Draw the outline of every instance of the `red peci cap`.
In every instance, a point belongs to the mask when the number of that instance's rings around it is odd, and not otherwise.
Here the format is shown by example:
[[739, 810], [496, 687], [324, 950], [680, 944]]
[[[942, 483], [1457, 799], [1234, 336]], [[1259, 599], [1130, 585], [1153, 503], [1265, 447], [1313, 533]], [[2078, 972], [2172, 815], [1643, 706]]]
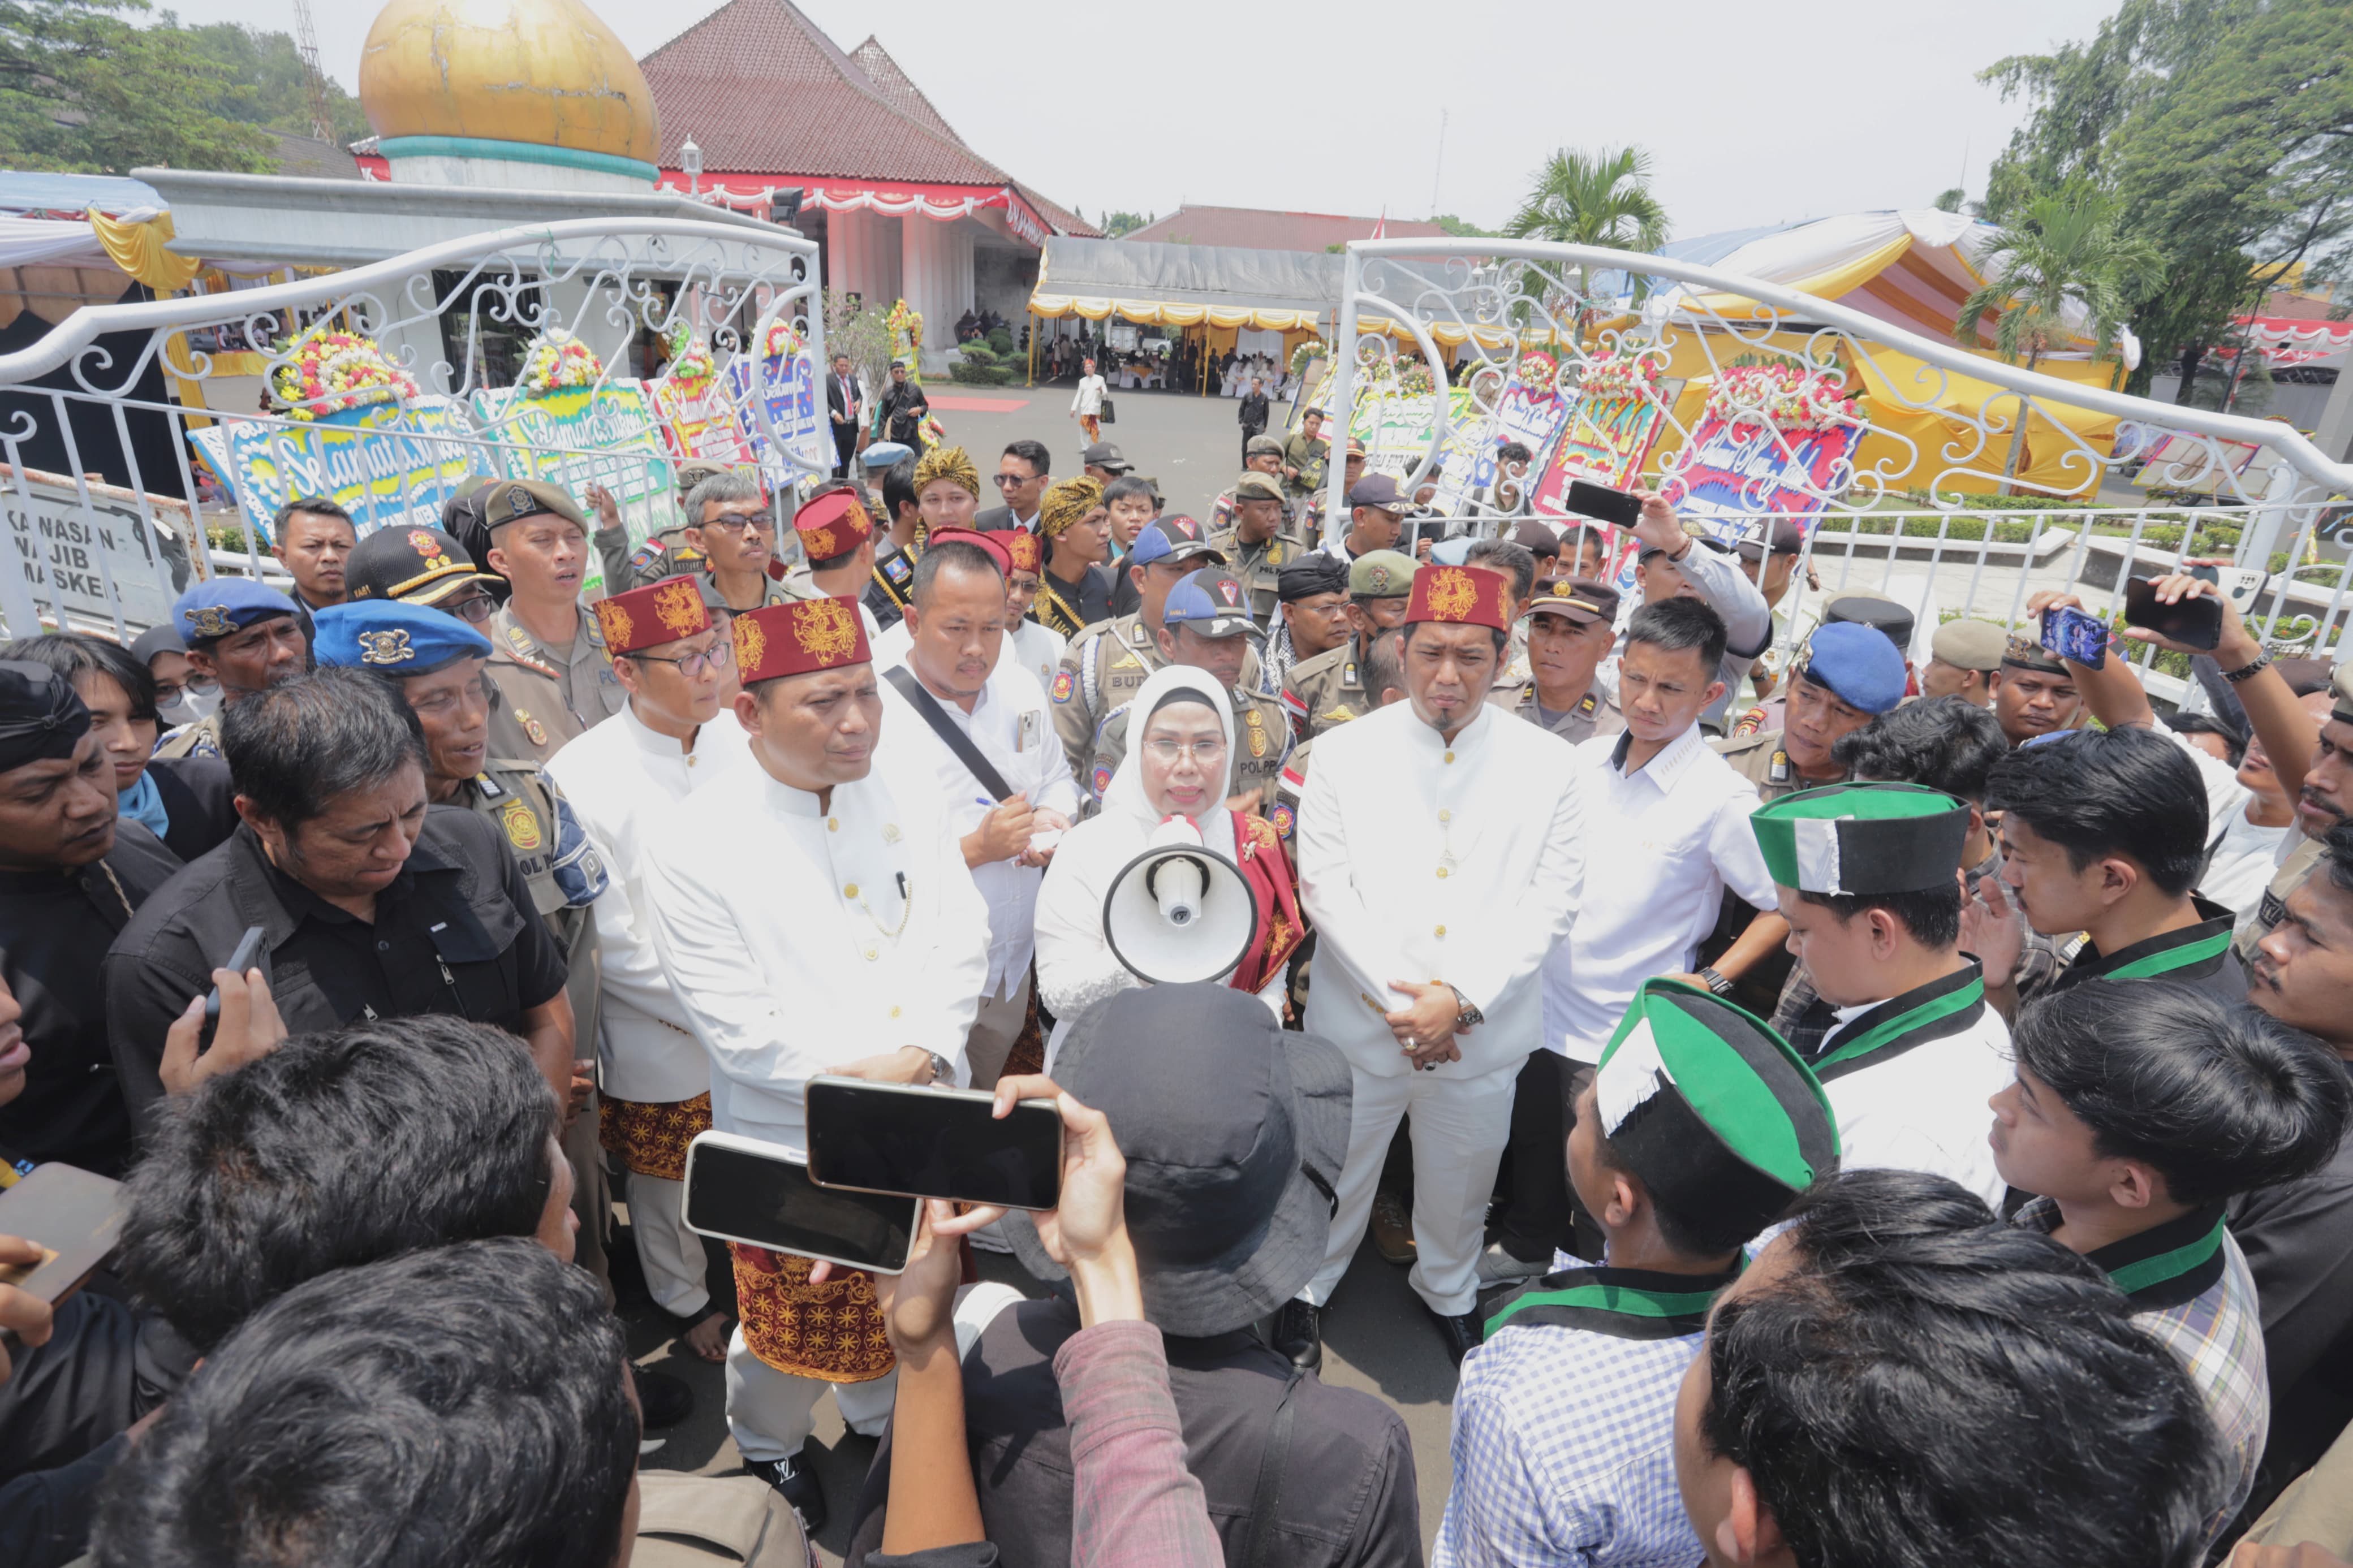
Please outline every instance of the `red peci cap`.
[[931, 531], [925, 541], [926, 550], [952, 542], [973, 546], [987, 553], [997, 563], [1000, 574], [1008, 574], [1012, 569], [1008, 542], [1013, 536], [1030, 539], [1034, 547], [1034, 537], [1018, 529], [1010, 532], [985, 531], [965, 528], [945, 528]]
[[608, 655], [618, 656], [694, 636], [711, 627], [710, 615], [693, 577], [675, 575], [646, 586], [609, 596], [593, 605]]
[[1011, 571], [1039, 574], [1042, 572], [1042, 551], [1037, 535], [1026, 530], [1016, 528], [1003, 533]]
[[1434, 565], [1419, 569], [1412, 579], [1406, 617], [1407, 623], [1480, 624], [1505, 633], [1510, 630], [1512, 604], [1509, 580], [1501, 574], [1478, 567]]
[[792, 521], [807, 560], [818, 563], [849, 554], [873, 533], [873, 527], [855, 489], [845, 485], [820, 491], [797, 510]]
[[766, 605], [735, 615], [732, 624], [733, 647], [741, 680], [747, 686], [758, 681], [871, 662], [871, 657], [860, 618], [851, 600], [828, 597]]

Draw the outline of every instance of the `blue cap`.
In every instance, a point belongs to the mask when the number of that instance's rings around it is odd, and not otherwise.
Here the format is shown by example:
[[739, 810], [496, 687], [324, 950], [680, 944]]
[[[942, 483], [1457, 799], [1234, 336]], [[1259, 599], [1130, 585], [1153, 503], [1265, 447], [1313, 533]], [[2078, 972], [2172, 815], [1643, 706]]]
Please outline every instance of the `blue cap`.
[[1907, 675], [1904, 656], [1885, 634], [1872, 626], [1852, 622], [1836, 622], [1819, 626], [1810, 637], [1808, 661], [1801, 673], [1806, 679], [1824, 687], [1851, 706], [1875, 715], [1896, 708], [1905, 696]]
[[1148, 565], [1166, 559], [1211, 561], [1224, 565], [1227, 556], [1208, 542], [1198, 521], [1182, 514], [1161, 518], [1141, 529], [1129, 549], [1129, 564]]
[[428, 674], [463, 658], [488, 658], [493, 646], [466, 621], [442, 610], [396, 600], [374, 600], [349, 603], [316, 611], [314, 653], [319, 665], [364, 668], [379, 674], [399, 677]]
[[1171, 589], [1162, 613], [1165, 625], [1187, 625], [1200, 637], [1220, 638], [1242, 635], [1253, 629], [1250, 600], [1239, 581], [1219, 566], [1197, 571], [1180, 581]]
[[190, 585], [174, 604], [174, 619], [185, 642], [190, 646], [219, 640], [274, 616], [295, 616], [299, 610], [291, 598], [248, 577], [221, 577]]
[[1346, 502], [1350, 508], [1370, 507], [1387, 510], [1401, 509], [1406, 503], [1394, 479], [1384, 473], [1370, 473], [1363, 477], [1346, 492]]
[[890, 467], [905, 458], [913, 455], [913, 449], [905, 444], [886, 441], [871, 443], [860, 456], [862, 463], [870, 469], [878, 471]]
[[1436, 542], [1432, 547], [1430, 560], [1437, 564], [1460, 566], [1467, 563], [1468, 550], [1478, 541], [1472, 536], [1465, 534], [1453, 537]]

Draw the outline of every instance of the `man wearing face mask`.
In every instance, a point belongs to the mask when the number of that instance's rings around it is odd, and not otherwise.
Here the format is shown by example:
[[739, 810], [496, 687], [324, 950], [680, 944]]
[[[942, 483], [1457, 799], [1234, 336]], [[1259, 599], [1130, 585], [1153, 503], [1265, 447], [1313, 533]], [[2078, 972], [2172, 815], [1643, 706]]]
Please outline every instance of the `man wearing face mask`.
[[[301, 674], [311, 666], [309, 642], [293, 600], [250, 579], [221, 578], [192, 584], [174, 605], [174, 619], [185, 645], [191, 677], [214, 681], [223, 708]], [[216, 711], [175, 727], [158, 739], [155, 758], [220, 757], [220, 713]]]
[[132, 1128], [108, 1047], [108, 993], [100, 972], [104, 951], [141, 905], [178, 869], [178, 859], [138, 823], [118, 819], [112, 772], [85, 706], [68, 679], [40, 664], [0, 660], [0, 976], [23, 1009], [21, 1043], [0, 1054], [0, 1077], [15, 1065], [24, 1072], [24, 1091], [0, 1110], [0, 1143], [17, 1158], [67, 1163], [108, 1175], [119, 1174], [129, 1161]]

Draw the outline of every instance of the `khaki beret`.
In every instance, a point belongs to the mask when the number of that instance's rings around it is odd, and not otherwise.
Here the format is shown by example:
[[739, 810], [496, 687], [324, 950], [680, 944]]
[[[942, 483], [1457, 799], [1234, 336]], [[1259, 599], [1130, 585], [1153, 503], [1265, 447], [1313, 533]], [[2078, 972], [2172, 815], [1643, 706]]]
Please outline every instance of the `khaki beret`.
[[1932, 636], [1931, 647], [1932, 656], [1960, 669], [1990, 672], [2000, 668], [2010, 635], [2003, 627], [1986, 621], [1963, 618], [1943, 623]]

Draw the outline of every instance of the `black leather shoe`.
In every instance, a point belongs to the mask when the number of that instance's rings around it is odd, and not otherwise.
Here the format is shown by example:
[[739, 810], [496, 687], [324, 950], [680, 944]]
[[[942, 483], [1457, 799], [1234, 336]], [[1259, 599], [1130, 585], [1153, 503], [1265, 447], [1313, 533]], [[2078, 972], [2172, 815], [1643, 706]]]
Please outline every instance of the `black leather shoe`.
[[776, 1460], [744, 1461], [744, 1472], [762, 1479], [786, 1499], [799, 1517], [806, 1533], [813, 1537], [824, 1529], [828, 1515], [821, 1486], [812, 1472], [797, 1455]]
[[1459, 1368], [1468, 1351], [1482, 1343], [1482, 1323], [1475, 1311], [1451, 1315], [1441, 1314], [1432, 1311], [1431, 1316], [1445, 1342], [1451, 1360]]
[[1273, 1347], [1291, 1360], [1301, 1372], [1319, 1372], [1323, 1358], [1322, 1335], [1323, 1309], [1295, 1298], [1284, 1303], [1276, 1315], [1272, 1335]]
[[690, 1386], [678, 1377], [632, 1366], [645, 1428], [657, 1429], [671, 1426], [686, 1420], [694, 1409], [694, 1395]]

